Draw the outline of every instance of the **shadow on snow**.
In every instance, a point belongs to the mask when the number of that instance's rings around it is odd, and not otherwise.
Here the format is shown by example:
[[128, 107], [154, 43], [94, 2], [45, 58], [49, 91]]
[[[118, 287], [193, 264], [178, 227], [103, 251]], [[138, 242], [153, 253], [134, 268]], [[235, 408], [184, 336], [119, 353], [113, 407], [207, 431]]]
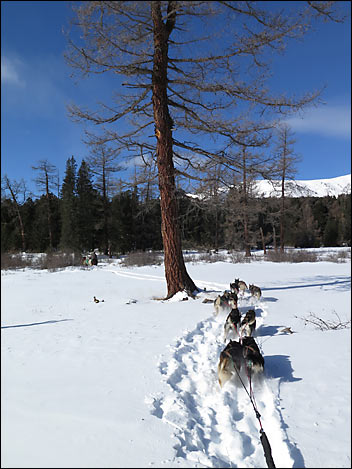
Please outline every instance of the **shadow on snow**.
[[70, 321], [74, 319], [63, 319], [61, 320], [52, 320], [41, 322], [32, 323], [24, 324], [13, 325], [5, 326], [1, 326], [1, 329], [10, 328], [24, 327], [33, 326], [39, 325], [56, 323], [66, 321]]

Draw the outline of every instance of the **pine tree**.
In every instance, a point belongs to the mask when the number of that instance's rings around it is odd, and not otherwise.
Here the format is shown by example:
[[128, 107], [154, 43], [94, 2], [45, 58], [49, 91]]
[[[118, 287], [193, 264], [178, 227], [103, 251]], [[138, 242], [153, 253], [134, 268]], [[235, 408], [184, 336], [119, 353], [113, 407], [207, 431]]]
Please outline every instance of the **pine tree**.
[[77, 225], [78, 243], [81, 250], [93, 250], [96, 246], [97, 209], [98, 195], [96, 191], [93, 187], [89, 167], [85, 160], [83, 159], [78, 171], [76, 188], [77, 194]]
[[73, 156], [67, 160], [66, 165], [65, 177], [64, 178], [61, 190], [61, 216], [62, 222], [61, 231], [60, 246], [65, 249], [69, 248], [74, 249], [78, 249], [77, 218], [76, 182], [76, 171], [77, 165], [74, 157]]
[[112, 174], [116, 172], [120, 169], [116, 162], [116, 158], [119, 152], [105, 145], [97, 145], [92, 147], [91, 153], [88, 159], [89, 168], [95, 176], [95, 186], [99, 193], [100, 197], [99, 199], [101, 203], [99, 204], [101, 225], [102, 246], [105, 254], [109, 254], [111, 247], [111, 216], [110, 212], [111, 200], [111, 194], [115, 184], [112, 178]]
[[339, 234], [338, 231], [338, 224], [337, 220], [333, 218], [329, 218], [325, 227], [325, 229], [323, 237], [323, 243], [325, 247], [334, 247], [338, 245], [337, 242]]

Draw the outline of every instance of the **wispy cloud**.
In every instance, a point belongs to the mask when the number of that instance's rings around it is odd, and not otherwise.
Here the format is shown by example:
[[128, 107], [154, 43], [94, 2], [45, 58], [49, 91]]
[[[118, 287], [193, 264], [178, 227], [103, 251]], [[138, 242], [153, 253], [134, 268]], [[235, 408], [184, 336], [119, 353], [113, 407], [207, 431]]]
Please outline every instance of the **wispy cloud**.
[[25, 81], [21, 78], [21, 74], [20, 70], [21, 66], [21, 62], [16, 59], [10, 59], [4, 56], [1, 56], [1, 83], [5, 85], [5, 84], [14, 85], [22, 87], [26, 86], [25, 85]]
[[65, 104], [67, 100], [63, 89], [64, 81], [64, 72], [62, 59], [59, 57], [49, 56], [33, 57], [29, 60], [14, 54], [3, 54], [1, 58], [1, 78], [2, 86], [6, 86], [6, 101], [4, 105], [4, 115], [11, 116], [18, 114], [20, 108], [22, 117], [32, 119], [36, 116], [44, 118], [66, 115]]
[[322, 136], [330, 136], [342, 138], [351, 138], [351, 110], [349, 106], [337, 105], [328, 105], [307, 111], [302, 118], [296, 117], [287, 119], [286, 122], [295, 132], [318, 134]]

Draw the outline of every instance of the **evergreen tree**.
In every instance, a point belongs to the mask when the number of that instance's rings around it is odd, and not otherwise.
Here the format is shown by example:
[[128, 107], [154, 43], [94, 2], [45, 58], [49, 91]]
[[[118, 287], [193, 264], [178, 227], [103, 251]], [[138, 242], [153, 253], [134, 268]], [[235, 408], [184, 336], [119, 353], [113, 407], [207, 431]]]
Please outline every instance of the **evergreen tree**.
[[100, 228], [101, 232], [101, 240], [104, 254], [109, 254], [111, 241], [111, 229], [110, 222], [111, 218], [110, 209], [111, 201], [110, 196], [115, 184], [112, 178], [112, 174], [116, 172], [120, 169], [116, 162], [118, 152], [104, 145], [94, 145], [91, 151], [91, 154], [88, 159], [89, 168], [95, 176], [95, 184], [100, 196], [100, 216], [101, 224]]
[[113, 197], [111, 205], [112, 222], [112, 248], [124, 254], [132, 250], [136, 249], [136, 224], [135, 222], [137, 209], [136, 198], [131, 191], [125, 191]]
[[78, 249], [77, 216], [76, 184], [76, 171], [77, 165], [74, 157], [73, 156], [66, 161], [66, 171], [61, 190], [61, 219], [62, 221], [61, 230], [60, 247], [68, 249], [66, 248]]
[[78, 171], [76, 188], [77, 192], [77, 223], [78, 243], [81, 250], [92, 250], [97, 247], [97, 240], [96, 236], [97, 224], [97, 211], [98, 195], [96, 191], [93, 187], [89, 167], [85, 160], [83, 159]]
[[323, 243], [325, 247], [334, 247], [338, 245], [337, 242], [339, 233], [338, 232], [338, 225], [337, 220], [333, 218], [329, 218], [326, 224], [326, 225], [323, 237]]

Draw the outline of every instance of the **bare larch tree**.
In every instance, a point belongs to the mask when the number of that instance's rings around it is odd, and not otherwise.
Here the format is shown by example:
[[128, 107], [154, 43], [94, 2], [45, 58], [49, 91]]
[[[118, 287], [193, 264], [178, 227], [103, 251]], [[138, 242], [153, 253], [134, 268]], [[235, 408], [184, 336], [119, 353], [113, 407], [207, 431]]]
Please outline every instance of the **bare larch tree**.
[[301, 158], [294, 152], [293, 146], [295, 142], [292, 131], [288, 125], [282, 122], [277, 128], [277, 140], [275, 160], [275, 170], [274, 174], [279, 177], [280, 185], [280, 197], [281, 201], [280, 208], [280, 251], [283, 252], [285, 244], [285, 222], [286, 210], [285, 203], [286, 195], [285, 190], [286, 180], [293, 179], [297, 171], [297, 164]]
[[25, 252], [26, 250], [26, 237], [24, 225], [21, 213], [21, 205], [18, 199], [20, 193], [23, 197], [23, 203], [25, 202], [26, 196], [26, 187], [25, 183], [23, 179], [19, 182], [14, 181], [10, 181], [10, 180], [6, 174], [3, 179], [4, 190], [9, 191], [13, 202], [16, 213], [17, 218], [19, 225], [22, 247], [22, 251]]
[[[193, 292], [196, 286], [186, 271], [182, 252], [176, 200], [175, 175], [198, 176], [201, 171], [217, 164], [235, 167], [237, 162], [226, 149], [231, 145], [241, 144], [233, 136], [239, 128], [244, 115], [248, 121], [249, 112], [255, 112], [256, 118], [269, 119], [269, 110], [284, 111], [296, 111], [317, 99], [318, 91], [293, 99], [286, 96], [271, 96], [264, 85], [268, 67], [263, 57], [267, 50], [283, 50], [287, 39], [301, 37], [311, 26], [313, 19], [321, 17], [334, 19], [333, 2], [302, 2], [286, 15], [282, 10], [268, 8], [264, 2], [188, 1], [92, 1], [76, 3], [76, 16], [72, 27], [78, 26], [83, 36], [74, 36], [75, 28], [70, 35], [67, 63], [83, 75], [112, 73], [116, 84], [114, 101], [101, 105], [98, 112], [80, 108], [73, 104], [69, 106], [69, 112], [73, 119], [99, 125], [99, 133], [87, 132], [88, 142], [96, 144], [112, 142], [121, 152], [121, 157], [137, 157], [140, 147], [156, 153], [162, 221], [167, 298], [182, 290]], [[126, 77], [124, 82], [119, 80], [120, 75]]]

